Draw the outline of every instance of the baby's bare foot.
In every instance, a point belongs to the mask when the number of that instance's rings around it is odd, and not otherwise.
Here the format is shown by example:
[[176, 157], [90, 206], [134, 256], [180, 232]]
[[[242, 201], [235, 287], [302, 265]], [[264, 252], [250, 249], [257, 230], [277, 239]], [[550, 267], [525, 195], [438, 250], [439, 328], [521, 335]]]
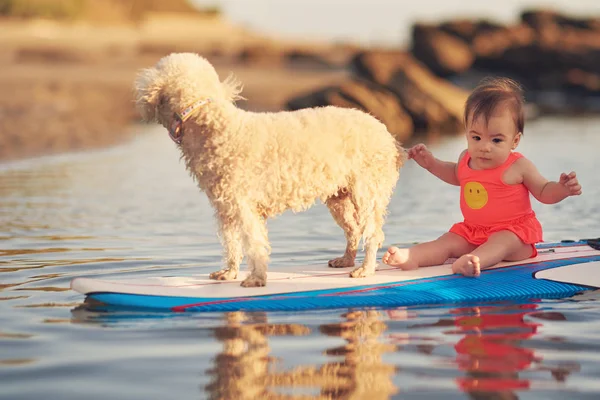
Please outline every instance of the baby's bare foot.
[[467, 254], [462, 256], [458, 259], [452, 264], [452, 272], [456, 273], [471, 277], [476, 277], [480, 275], [480, 259], [476, 256], [471, 254]]
[[382, 260], [383, 263], [394, 267], [398, 267], [404, 270], [410, 270], [417, 269], [419, 266], [409, 260], [409, 249], [401, 249], [397, 247], [393, 246], [388, 248], [387, 252], [383, 255]]

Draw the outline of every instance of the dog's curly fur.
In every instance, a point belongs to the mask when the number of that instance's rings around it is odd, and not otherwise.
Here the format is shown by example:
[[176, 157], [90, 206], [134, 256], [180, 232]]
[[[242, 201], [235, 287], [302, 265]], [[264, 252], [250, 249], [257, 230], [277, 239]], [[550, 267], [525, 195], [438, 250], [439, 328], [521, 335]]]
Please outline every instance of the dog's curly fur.
[[388, 204], [405, 158], [403, 148], [377, 119], [361, 111], [331, 106], [290, 112], [254, 113], [237, 108], [234, 102], [240, 98], [241, 85], [231, 77], [221, 82], [213, 66], [198, 54], [180, 53], [163, 57], [154, 67], [140, 71], [135, 82], [136, 102], [139, 110], [145, 120], [158, 122], [168, 128], [175, 113], [179, 113], [191, 104], [205, 99], [211, 99], [194, 111], [182, 127], [184, 132], [180, 148], [188, 169], [215, 208], [224, 249], [225, 268], [210, 275], [214, 279], [236, 279], [244, 253], [247, 257], [250, 273], [241, 286], [264, 286], [270, 251], [265, 218], [273, 217], [289, 209], [296, 212], [306, 210], [318, 199], [324, 202], [345, 234], [347, 241], [345, 255], [329, 262], [330, 267], [353, 267], [360, 239], [364, 240], [365, 256], [362, 266], [352, 271], [350, 276], [359, 277], [373, 275], [376, 264], [376, 253], [385, 238], [382, 229]]

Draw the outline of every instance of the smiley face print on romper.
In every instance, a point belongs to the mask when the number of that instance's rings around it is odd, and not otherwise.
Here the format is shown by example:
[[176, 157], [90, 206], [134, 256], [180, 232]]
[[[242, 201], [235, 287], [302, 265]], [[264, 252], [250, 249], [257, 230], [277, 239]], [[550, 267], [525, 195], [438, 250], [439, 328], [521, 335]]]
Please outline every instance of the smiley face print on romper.
[[465, 184], [464, 191], [464, 198], [467, 205], [472, 209], [480, 209], [486, 205], [488, 201], [488, 194], [486, 190], [481, 183], [477, 182], [469, 182]]

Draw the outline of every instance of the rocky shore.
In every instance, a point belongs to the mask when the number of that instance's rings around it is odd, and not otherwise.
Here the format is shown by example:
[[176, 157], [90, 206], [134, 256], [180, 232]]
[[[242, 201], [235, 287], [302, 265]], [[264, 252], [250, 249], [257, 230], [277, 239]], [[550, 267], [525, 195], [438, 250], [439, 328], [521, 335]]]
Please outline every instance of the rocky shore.
[[516, 25], [503, 26], [486, 21], [448, 21], [435, 25], [414, 24], [412, 44], [406, 49], [378, 49], [339, 44], [287, 42], [264, 37], [231, 24], [217, 15], [185, 15], [174, 13], [149, 13], [135, 23], [103, 24], [33, 20], [0, 20], [0, 130], [0, 161], [112, 145], [129, 139], [138, 132], [139, 117], [133, 107], [132, 86], [137, 69], [152, 65], [162, 56], [175, 51], [196, 51], [210, 59], [223, 77], [233, 71], [244, 84], [244, 96], [248, 99], [238, 105], [257, 111], [274, 111], [332, 104], [363, 109], [381, 119], [395, 136], [404, 141], [426, 134], [454, 134], [461, 130], [462, 105], [470, 89], [481, 76], [488, 74], [508, 75], [520, 80], [526, 87], [528, 100], [541, 112], [600, 112], [600, 23], [598, 18], [577, 19], [546, 11], [524, 12]]
[[410, 49], [384, 52], [368, 49], [356, 55], [348, 65], [353, 75], [340, 85], [326, 87], [288, 101], [288, 107], [292, 109], [330, 104], [357, 107], [370, 112], [386, 123], [391, 131], [403, 140], [421, 134], [452, 134], [460, 131], [462, 126], [462, 107], [470, 89], [483, 77], [489, 75], [507, 76], [517, 80], [525, 87], [528, 104], [527, 112], [529, 119], [544, 113], [563, 114], [600, 113], [600, 18], [574, 18], [551, 11], [524, 11], [516, 24], [505, 26], [482, 20], [464, 20], [446, 21], [437, 25], [415, 24], [412, 30], [412, 41]]

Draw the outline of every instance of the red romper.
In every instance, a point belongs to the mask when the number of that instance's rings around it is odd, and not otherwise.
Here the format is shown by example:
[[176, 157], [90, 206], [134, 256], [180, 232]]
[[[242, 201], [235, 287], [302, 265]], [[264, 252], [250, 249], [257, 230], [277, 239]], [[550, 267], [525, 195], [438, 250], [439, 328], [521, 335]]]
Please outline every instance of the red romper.
[[520, 153], [512, 152], [504, 163], [496, 168], [484, 170], [474, 170], [469, 167], [470, 156], [467, 151], [457, 165], [457, 176], [461, 187], [460, 206], [465, 221], [453, 225], [450, 231], [463, 237], [470, 243], [478, 246], [486, 242], [490, 235], [495, 232], [506, 230], [513, 232], [522, 242], [532, 245], [533, 250], [532, 257], [538, 255], [534, 244], [542, 241], [542, 228], [531, 207], [529, 190], [522, 184], [507, 185], [502, 180], [503, 173], [518, 159], [524, 156]]

